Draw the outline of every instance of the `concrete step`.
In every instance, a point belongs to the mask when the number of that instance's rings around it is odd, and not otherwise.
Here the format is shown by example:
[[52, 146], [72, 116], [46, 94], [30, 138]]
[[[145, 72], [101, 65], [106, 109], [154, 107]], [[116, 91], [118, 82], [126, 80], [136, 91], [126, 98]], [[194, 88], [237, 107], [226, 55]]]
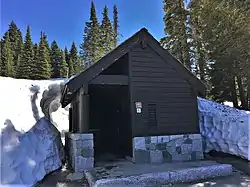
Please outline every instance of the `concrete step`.
[[[115, 171], [113, 168], [105, 171], [98, 168], [89, 171], [85, 171], [85, 175], [87, 179], [90, 186], [97, 187], [108, 187], [139, 186], [157, 186], [171, 184], [191, 182], [203, 180], [210, 178], [212, 178], [231, 175], [233, 173], [233, 169], [232, 165], [228, 164], [220, 164], [215, 162], [209, 161], [201, 161], [197, 163], [196, 162], [182, 163], [173, 163], [156, 166], [155, 165], [153, 170], [151, 165], [144, 165], [133, 167], [132, 165], [128, 166], [118, 165], [119, 170], [118, 170], [119, 175], [114, 175]], [[145, 169], [146, 168], [151, 168], [148, 170], [146, 169], [144, 173], [136, 171]], [[121, 170], [124, 170], [124, 174], [122, 174]], [[153, 172], [148, 171], [152, 168]], [[130, 167], [130, 175], [128, 169]], [[165, 170], [164, 172], [164, 166], [166, 166]], [[172, 166], [168, 168], [167, 166]]]

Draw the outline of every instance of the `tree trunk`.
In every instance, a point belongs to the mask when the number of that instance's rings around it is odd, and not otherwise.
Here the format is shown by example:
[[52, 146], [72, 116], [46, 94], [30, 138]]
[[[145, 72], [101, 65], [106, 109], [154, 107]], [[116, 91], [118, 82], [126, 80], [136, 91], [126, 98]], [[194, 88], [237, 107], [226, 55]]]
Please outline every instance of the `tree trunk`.
[[236, 91], [236, 86], [235, 79], [233, 76], [232, 80], [231, 95], [232, 98], [231, 99], [233, 103], [233, 105], [235, 108], [239, 108]]
[[241, 106], [243, 109], [247, 109], [248, 108], [247, 103], [246, 97], [245, 96], [244, 89], [242, 84], [242, 80], [240, 76], [235, 77], [237, 78], [237, 82], [239, 90], [239, 94], [241, 103]]
[[201, 45], [199, 41], [197, 41], [197, 48], [199, 57], [198, 58], [198, 63], [200, 78], [204, 83], [205, 81], [205, 73], [204, 69], [205, 67], [204, 68], [205, 61], [204, 63], [204, 58], [203, 54], [201, 50]]

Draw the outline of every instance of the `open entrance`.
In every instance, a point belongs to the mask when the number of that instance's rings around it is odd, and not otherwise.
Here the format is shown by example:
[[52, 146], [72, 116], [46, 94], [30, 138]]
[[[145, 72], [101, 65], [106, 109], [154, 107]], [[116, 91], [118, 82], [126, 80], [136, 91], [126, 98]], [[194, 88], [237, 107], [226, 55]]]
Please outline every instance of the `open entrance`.
[[117, 158], [125, 158], [125, 156], [132, 156], [132, 138], [130, 120], [130, 112], [128, 86], [122, 86], [114, 85], [110, 86], [106, 85], [105, 86], [99, 85], [90, 85], [89, 89], [90, 99], [90, 128], [94, 130], [95, 134], [95, 158], [98, 162], [98, 160], [107, 158], [109, 160]]
[[130, 102], [128, 82], [128, 57], [129, 56], [125, 55], [118, 60], [94, 79], [92, 81], [89, 85], [90, 105], [90, 129], [94, 132], [95, 160], [98, 161], [101, 157], [101, 161], [106, 160], [104, 161], [120, 158], [124, 158], [127, 156], [132, 156], [132, 130], [130, 116]]

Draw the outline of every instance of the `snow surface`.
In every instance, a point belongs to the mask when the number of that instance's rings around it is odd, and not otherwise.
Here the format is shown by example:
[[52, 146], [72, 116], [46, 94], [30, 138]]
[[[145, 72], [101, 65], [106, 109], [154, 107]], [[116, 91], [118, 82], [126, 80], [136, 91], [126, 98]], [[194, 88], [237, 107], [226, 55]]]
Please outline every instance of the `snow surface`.
[[212, 150], [220, 151], [226, 153], [228, 153], [239, 156], [246, 159], [250, 160], [250, 111], [239, 110], [235, 108], [227, 106], [211, 101], [206, 100], [198, 97], [199, 119], [200, 129], [201, 133], [204, 138], [204, 149], [206, 153]]
[[[7, 77], [0, 77], [0, 101], [1, 105], [0, 110], [0, 128], [3, 128], [5, 120], [10, 120], [14, 126], [16, 130], [22, 132], [26, 132], [33, 127], [36, 122], [36, 120], [33, 116], [32, 108], [31, 99], [36, 89], [34, 87], [40, 88], [38, 95], [37, 93], [38, 98], [36, 101], [37, 106], [40, 117], [44, 116], [41, 109], [40, 104], [43, 92], [52, 84], [58, 84], [63, 83], [67, 81], [67, 79], [62, 79], [40, 80], [35, 80], [15, 79]], [[52, 114], [53, 121], [56, 123], [55, 125], [61, 133], [63, 130], [68, 131], [68, 108], [63, 108], [59, 107], [58, 111]]]

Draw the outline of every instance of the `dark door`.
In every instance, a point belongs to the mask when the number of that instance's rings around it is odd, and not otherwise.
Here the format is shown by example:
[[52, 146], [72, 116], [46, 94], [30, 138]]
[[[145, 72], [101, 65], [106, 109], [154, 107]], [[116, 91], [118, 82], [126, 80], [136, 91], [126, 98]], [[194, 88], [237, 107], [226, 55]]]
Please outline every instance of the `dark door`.
[[93, 95], [93, 102], [96, 103], [92, 111], [96, 114], [91, 118], [95, 118], [91, 121], [96, 121], [96, 125], [99, 130], [96, 136], [96, 148], [97, 152], [94, 154], [98, 154], [101, 158], [101, 155], [106, 154], [111, 154], [116, 156], [116, 158], [119, 157], [132, 156], [132, 133], [130, 121], [129, 103], [128, 96], [129, 95], [127, 86], [104, 86], [96, 90], [95, 99]]

